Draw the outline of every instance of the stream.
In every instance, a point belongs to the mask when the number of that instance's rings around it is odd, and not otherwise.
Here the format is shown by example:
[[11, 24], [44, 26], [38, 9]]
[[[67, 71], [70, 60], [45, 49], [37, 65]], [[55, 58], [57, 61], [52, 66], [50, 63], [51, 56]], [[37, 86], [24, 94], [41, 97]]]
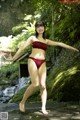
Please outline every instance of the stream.
[[24, 78], [23, 76], [21, 79], [20, 77], [18, 84], [17, 84], [14, 86], [9, 86], [3, 90], [0, 90], [0, 103], [7, 103], [11, 98], [11, 97], [24, 87], [28, 85], [30, 81], [30, 78], [28, 77]]

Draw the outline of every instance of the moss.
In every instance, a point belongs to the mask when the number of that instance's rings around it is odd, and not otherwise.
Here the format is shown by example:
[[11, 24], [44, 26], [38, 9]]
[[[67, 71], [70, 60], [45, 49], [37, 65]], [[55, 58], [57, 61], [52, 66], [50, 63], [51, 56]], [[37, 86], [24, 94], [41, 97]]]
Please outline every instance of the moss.
[[61, 90], [62, 94], [63, 92], [61, 100], [62, 102], [63, 100], [66, 101], [79, 101], [80, 99], [80, 71], [78, 71], [73, 75], [71, 75], [70, 79], [67, 80]]
[[21, 101], [24, 93], [26, 89], [26, 87], [22, 89], [16, 94], [12, 97], [12, 102], [17, 102], [17, 103]]
[[69, 63], [64, 65], [66, 67], [62, 67], [60, 70], [60, 66], [54, 68], [54, 69], [50, 75], [48, 76], [48, 80], [47, 80], [48, 82], [50, 78], [49, 86], [47, 83], [48, 87], [48, 95], [49, 93], [48, 97], [50, 100], [50, 98], [55, 99], [61, 101], [79, 101], [80, 97], [79, 93], [80, 95], [80, 67], [79, 60], [80, 62], [80, 57], [79, 55], [73, 59], [72, 64], [70, 62], [70, 66]]
[[[53, 68], [53, 69], [49, 75], [48, 74], [47, 83], [48, 95], [48, 99], [52, 99], [51, 98], [54, 100], [63, 101], [79, 101], [80, 99], [80, 53], [76, 53], [72, 51], [65, 50], [65, 52], [63, 49], [59, 56], [55, 65]], [[79, 47], [80, 43], [80, 42], [75, 46]]]
[[[12, 97], [12, 102], [14, 102], [19, 103], [22, 99], [25, 92], [28, 86], [23, 88], [19, 91], [19, 92]], [[28, 101], [34, 101], [36, 98], [36, 102], [38, 100], [39, 102], [40, 98], [40, 94], [38, 86], [34, 91], [32, 95], [29, 97]]]

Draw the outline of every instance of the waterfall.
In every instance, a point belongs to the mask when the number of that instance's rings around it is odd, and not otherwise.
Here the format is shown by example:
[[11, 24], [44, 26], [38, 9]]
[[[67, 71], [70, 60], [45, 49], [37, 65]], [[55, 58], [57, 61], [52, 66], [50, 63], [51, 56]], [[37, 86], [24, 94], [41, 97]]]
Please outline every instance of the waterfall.
[[2, 97], [0, 97], [0, 103], [9, 101], [11, 97], [15, 94], [20, 90], [26, 86], [30, 83], [30, 77], [23, 77], [19, 79], [19, 83], [14, 86], [10, 86], [6, 88], [2, 91], [0, 91], [2, 93]]

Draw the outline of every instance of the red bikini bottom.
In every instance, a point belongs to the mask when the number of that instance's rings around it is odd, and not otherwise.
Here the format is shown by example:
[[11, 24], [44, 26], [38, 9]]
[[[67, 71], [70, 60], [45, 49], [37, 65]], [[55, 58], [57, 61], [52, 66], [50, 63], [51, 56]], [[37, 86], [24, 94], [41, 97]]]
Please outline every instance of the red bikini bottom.
[[34, 61], [38, 69], [39, 69], [42, 64], [47, 60], [43, 59], [45, 60], [37, 59], [32, 57], [28, 57]]

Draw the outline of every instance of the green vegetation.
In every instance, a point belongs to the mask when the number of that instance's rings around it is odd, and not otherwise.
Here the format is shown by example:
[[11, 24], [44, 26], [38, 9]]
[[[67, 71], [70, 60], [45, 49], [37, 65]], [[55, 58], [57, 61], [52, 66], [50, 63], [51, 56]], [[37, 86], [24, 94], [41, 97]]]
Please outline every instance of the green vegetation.
[[[19, 76], [18, 78], [19, 74], [19, 69], [18, 71], [19, 67], [18, 69], [18, 64], [7, 64], [9, 65], [2, 66], [0, 70], [0, 86], [2, 86], [2, 88], [6, 88], [6, 86], [12, 86], [18, 83], [18, 80]], [[16, 72], [15, 73], [15, 71], [16, 71]]]
[[[62, 62], [60, 66], [58, 63], [57, 67], [55, 64], [54, 68], [49, 75], [47, 79], [48, 89], [48, 98], [51, 99], [61, 101], [79, 101], [80, 97], [79, 95], [80, 91], [80, 64], [79, 60], [80, 62], [80, 56], [78, 52], [76, 56], [75, 54], [75, 58], [74, 56], [73, 59], [70, 60], [70, 56], [69, 55], [73, 53], [70, 53], [68, 56], [68, 54], [68, 52], [66, 53], [67, 55], [64, 60], [63, 58], [61, 59], [59, 59], [59, 64], [61, 60]], [[66, 60], [69, 59], [68, 61]]]
[[[12, 97], [12, 102], [20, 103], [19, 102], [21, 101], [25, 91], [26, 91], [26, 90], [28, 86], [26, 86], [26, 87], [21, 89], [17, 94]], [[29, 97], [28, 102], [31, 101], [40, 101], [40, 92], [38, 86], [33, 92], [32, 96]]]

